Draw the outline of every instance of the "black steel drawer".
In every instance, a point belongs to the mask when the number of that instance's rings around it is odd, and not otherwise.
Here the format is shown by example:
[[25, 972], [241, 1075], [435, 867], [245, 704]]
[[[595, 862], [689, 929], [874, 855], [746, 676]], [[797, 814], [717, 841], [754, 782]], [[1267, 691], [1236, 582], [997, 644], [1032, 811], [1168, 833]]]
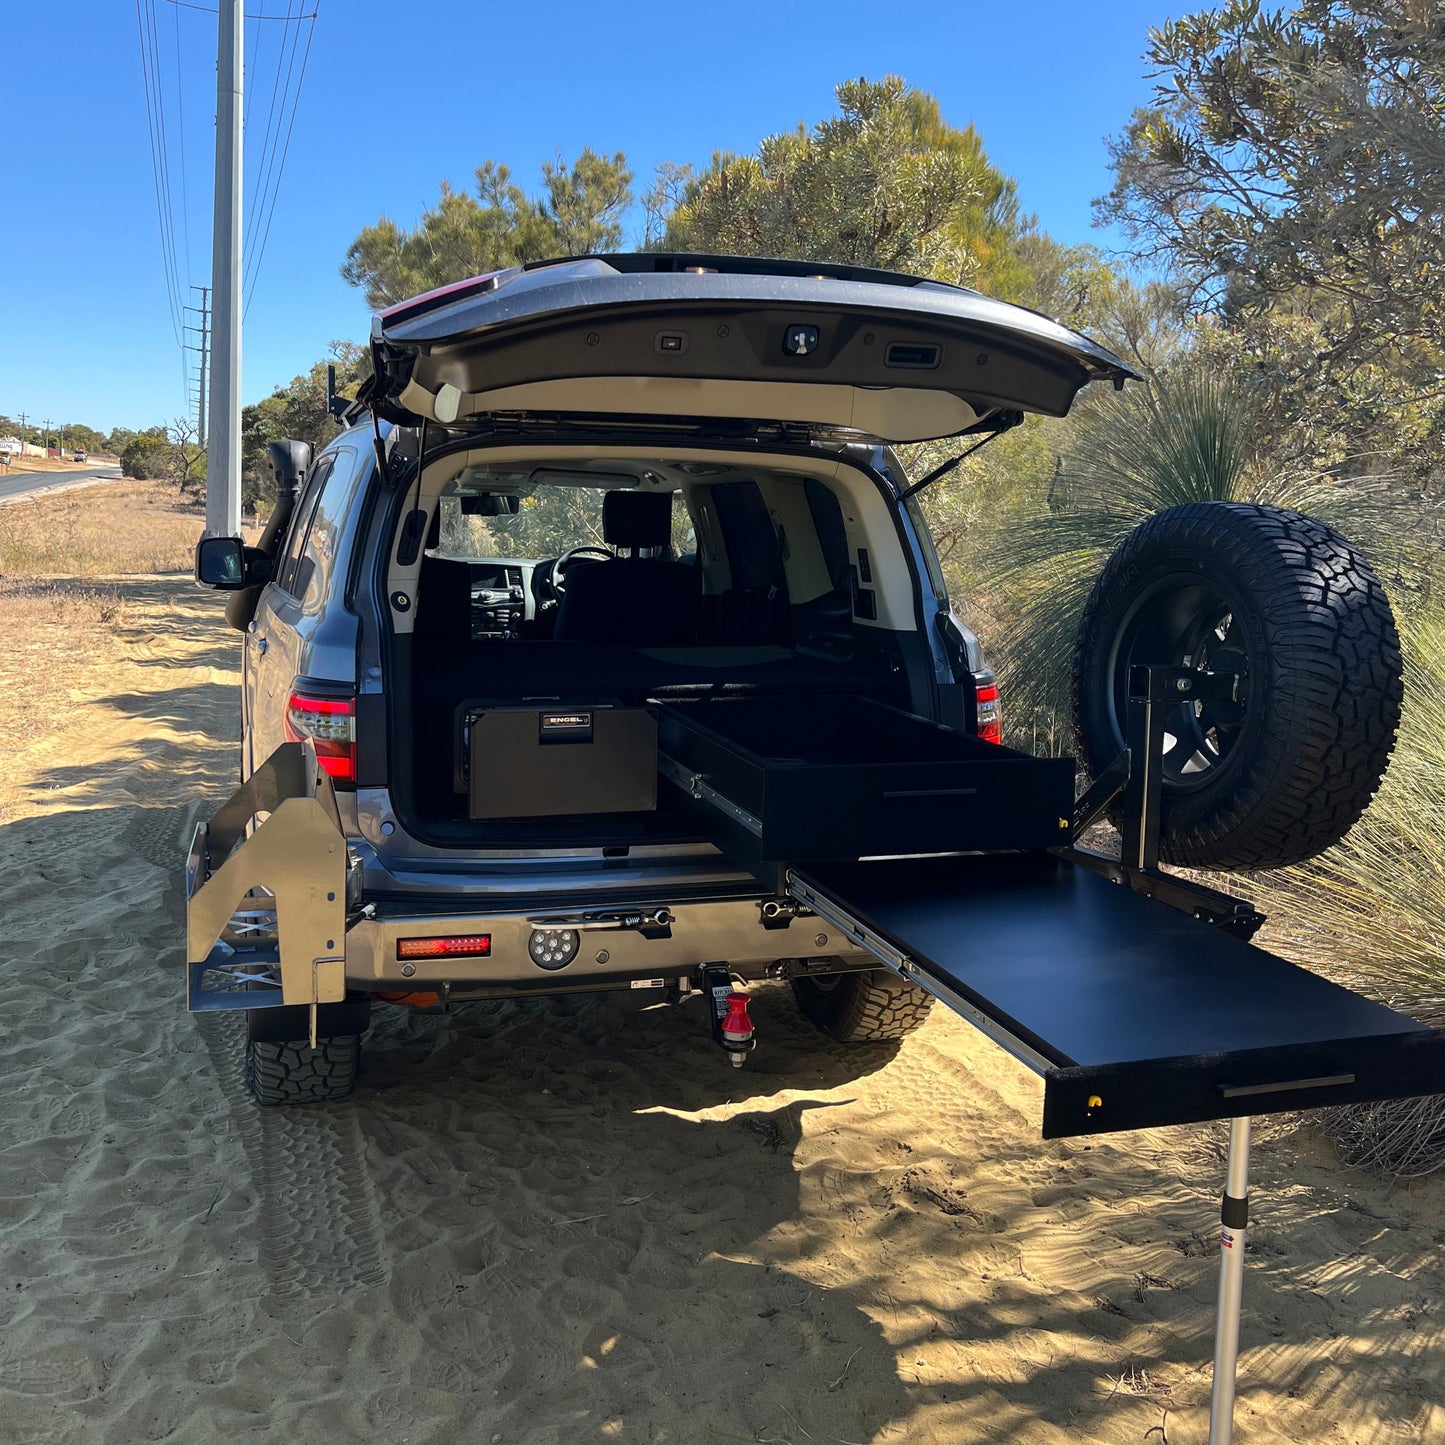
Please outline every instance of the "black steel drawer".
[[1075, 771], [1072, 759], [1037, 759], [876, 703], [849, 697], [770, 697], [669, 704], [658, 711], [661, 775], [682, 793], [700, 829], [744, 866], [938, 852], [1032, 850], [1070, 843]]

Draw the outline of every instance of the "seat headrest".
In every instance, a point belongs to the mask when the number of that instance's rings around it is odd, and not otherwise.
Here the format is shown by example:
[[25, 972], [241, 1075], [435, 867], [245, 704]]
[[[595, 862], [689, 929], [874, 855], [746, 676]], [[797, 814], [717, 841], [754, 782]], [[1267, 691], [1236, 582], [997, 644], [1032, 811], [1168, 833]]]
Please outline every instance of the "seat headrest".
[[603, 528], [605, 541], [612, 546], [636, 548], [660, 548], [669, 545], [671, 534], [672, 495], [666, 492], [647, 492], [620, 490], [610, 490], [605, 493], [603, 503]]

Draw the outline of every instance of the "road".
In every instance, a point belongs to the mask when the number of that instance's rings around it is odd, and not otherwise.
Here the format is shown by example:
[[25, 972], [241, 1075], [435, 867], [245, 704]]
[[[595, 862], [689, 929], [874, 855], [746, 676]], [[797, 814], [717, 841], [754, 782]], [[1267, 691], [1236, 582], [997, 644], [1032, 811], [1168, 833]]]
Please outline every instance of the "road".
[[25, 472], [16, 467], [9, 470], [0, 469], [0, 501], [11, 500], [25, 495], [60, 489], [102, 480], [121, 480], [121, 470], [115, 463], [94, 467], [78, 466], [62, 470]]

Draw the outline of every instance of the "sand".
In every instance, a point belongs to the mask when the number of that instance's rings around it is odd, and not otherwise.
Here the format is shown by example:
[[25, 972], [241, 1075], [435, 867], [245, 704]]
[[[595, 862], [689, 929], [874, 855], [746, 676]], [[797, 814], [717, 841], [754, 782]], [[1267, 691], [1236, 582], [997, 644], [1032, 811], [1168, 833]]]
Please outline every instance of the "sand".
[[[726, 1067], [693, 1009], [601, 1001], [464, 1006], [446, 1017], [380, 1012], [353, 1101], [323, 1110], [258, 1111], [241, 1096], [235, 1021], [183, 1011], [181, 865], [192, 822], [224, 797], [236, 776], [238, 638], [220, 625], [221, 603], [177, 579], [114, 580], [122, 613], [96, 636], [32, 617], [0, 658], [0, 698], [27, 668], [30, 727], [6, 723], [0, 808], [0, 1438], [7, 1442], [271, 1441], [690, 1442], [1204, 1442], [1206, 1435], [1223, 1125], [1045, 1144], [1037, 1137], [1041, 1087], [1024, 1069], [942, 1010], [898, 1049], [845, 1050], [820, 1042], [779, 987], [758, 991], [759, 1048], [741, 1073]], [[1445, 1440], [1445, 1180], [1395, 1188], [1347, 1169], [1312, 1125], [1265, 1126], [1256, 1149], [1255, 1233], [1247, 1262], [1237, 1438], [1245, 1444]]]

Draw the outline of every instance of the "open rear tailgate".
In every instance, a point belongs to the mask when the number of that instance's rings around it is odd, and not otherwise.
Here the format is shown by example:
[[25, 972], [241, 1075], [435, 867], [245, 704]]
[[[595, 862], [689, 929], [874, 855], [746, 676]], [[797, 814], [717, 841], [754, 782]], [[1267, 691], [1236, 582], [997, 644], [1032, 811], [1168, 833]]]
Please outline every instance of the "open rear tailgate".
[[790, 873], [790, 892], [857, 942], [937, 996], [1044, 1077], [1044, 1137], [1070, 1136], [1445, 1091], [1445, 1031], [1434, 1030], [1054, 854], [889, 858], [883, 860], [801, 865]]
[[890, 273], [819, 263], [649, 253], [575, 258], [515, 268], [451, 286], [390, 308], [375, 318], [372, 335], [376, 402], [383, 415], [405, 424], [422, 418], [460, 426], [489, 417], [667, 418], [791, 424], [897, 442], [956, 435], [1004, 409], [1063, 416], [1080, 388], [1095, 379], [1119, 383], [1136, 374], [1114, 354], [1045, 316], [955, 286]]

